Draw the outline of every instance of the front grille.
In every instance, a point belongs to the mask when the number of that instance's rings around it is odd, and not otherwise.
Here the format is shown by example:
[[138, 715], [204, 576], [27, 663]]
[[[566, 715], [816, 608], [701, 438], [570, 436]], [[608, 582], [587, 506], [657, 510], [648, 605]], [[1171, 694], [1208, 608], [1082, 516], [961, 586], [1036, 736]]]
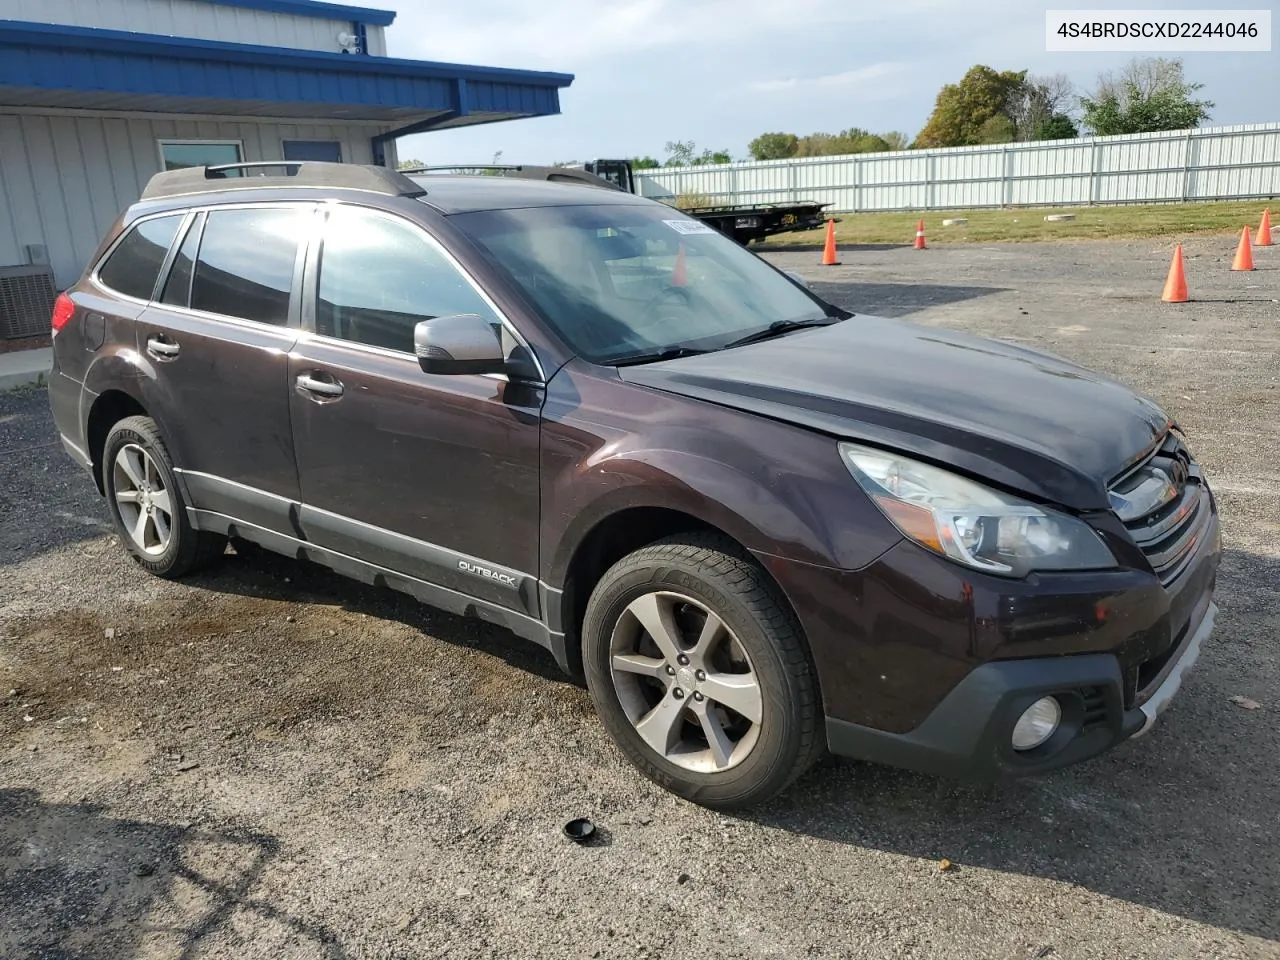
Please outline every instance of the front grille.
[[1162, 444], [1150, 457], [1111, 485], [1110, 491], [1112, 502], [1117, 514], [1163, 584], [1170, 584], [1186, 569], [1209, 525], [1211, 510], [1209, 495], [1200, 469], [1176, 435], [1171, 432]]
[[1103, 690], [1098, 687], [1087, 687], [1080, 691], [1083, 701], [1083, 712], [1081, 720], [1081, 729], [1086, 732], [1107, 722], [1107, 704]]

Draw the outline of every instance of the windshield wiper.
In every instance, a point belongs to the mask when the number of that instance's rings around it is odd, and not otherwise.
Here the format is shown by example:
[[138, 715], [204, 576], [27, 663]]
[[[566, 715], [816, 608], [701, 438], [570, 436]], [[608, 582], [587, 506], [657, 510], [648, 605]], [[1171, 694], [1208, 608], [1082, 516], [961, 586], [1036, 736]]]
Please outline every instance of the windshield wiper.
[[840, 322], [842, 318], [835, 318], [828, 315], [821, 318], [814, 318], [803, 320], [783, 320], [775, 321], [767, 327], [726, 343], [721, 349], [728, 349], [769, 339], [797, 329], [828, 326]]
[[674, 359], [708, 353], [708, 350], [681, 346], [668, 346], [655, 351], [619, 357], [604, 361], [605, 364], [613, 366], [626, 366]]

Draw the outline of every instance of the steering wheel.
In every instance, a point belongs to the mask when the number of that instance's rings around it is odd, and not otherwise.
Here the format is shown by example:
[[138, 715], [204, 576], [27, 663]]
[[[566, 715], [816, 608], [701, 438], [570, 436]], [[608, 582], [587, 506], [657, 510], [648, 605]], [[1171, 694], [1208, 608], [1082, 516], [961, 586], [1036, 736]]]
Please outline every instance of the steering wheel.
[[688, 335], [684, 323], [693, 307], [693, 300], [688, 290], [682, 287], [667, 286], [647, 301], [643, 309], [643, 315], [661, 328], [674, 335], [671, 339], [679, 339]]

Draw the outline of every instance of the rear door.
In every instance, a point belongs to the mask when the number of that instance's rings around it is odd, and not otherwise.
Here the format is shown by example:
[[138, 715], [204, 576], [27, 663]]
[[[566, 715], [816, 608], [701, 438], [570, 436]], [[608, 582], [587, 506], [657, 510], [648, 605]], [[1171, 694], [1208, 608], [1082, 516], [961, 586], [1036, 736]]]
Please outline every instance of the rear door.
[[536, 611], [539, 486], [538, 446], [543, 387], [491, 375], [430, 376], [422, 371], [413, 352], [413, 325], [434, 316], [474, 312], [501, 324], [497, 311], [435, 239], [416, 224], [390, 214], [362, 207], [331, 204], [320, 245], [308, 265], [306, 325], [314, 328], [295, 345], [289, 372], [295, 447], [302, 492], [301, 526], [312, 543], [529, 614]]
[[190, 223], [157, 298], [137, 321], [137, 346], [155, 371], [146, 402], [160, 425], [186, 483], [195, 507], [284, 533], [292, 533], [291, 508], [299, 494], [289, 417], [288, 355], [298, 336], [299, 301], [296, 295], [303, 254], [316, 215], [313, 203], [279, 203], [216, 207], [196, 214]]

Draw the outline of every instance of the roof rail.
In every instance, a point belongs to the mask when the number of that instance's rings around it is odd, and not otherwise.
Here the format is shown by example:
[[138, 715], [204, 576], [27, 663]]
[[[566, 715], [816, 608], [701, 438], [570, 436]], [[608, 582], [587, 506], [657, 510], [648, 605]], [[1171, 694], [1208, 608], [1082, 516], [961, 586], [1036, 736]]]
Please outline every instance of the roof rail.
[[[423, 187], [396, 171], [379, 166], [307, 161], [262, 161], [209, 166], [189, 167], [157, 173], [150, 179], [140, 197], [144, 200], [207, 192], [282, 187], [308, 187], [361, 190], [389, 196], [419, 197], [426, 192]], [[268, 170], [280, 170], [280, 174], [272, 175]], [[229, 175], [234, 171], [239, 171], [239, 175]]]
[[412, 176], [423, 174], [450, 172], [481, 176], [507, 176], [525, 179], [542, 180], [554, 182], [569, 182], [618, 190], [623, 189], [603, 178], [580, 169], [531, 165], [469, 164], [423, 166], [403, 169], [402, 173]]

